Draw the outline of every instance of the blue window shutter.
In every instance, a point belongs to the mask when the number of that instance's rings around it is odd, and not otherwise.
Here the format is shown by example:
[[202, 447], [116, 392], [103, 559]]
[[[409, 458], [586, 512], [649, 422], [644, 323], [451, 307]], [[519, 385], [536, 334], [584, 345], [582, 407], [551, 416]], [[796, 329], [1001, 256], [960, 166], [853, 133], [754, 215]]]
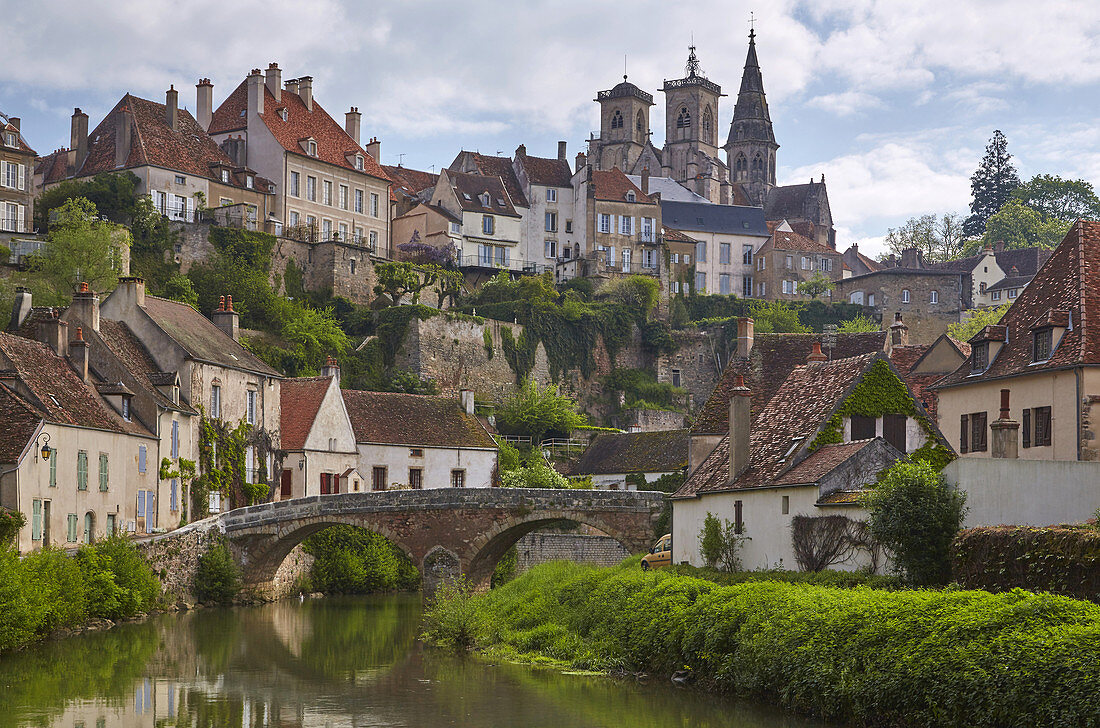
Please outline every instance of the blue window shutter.
[[147, 449], [145, 445], [139, 446], [138, 461], [138, 467], [139, 473], [146, 474], [146, 465]]
[[171, 457], [174, 459], [179, 457], [179, 422], [174, 420], [172, 423], [171, 444]]
[[145, 518], [146, 502], [145, 496], [147, 491], [142, 490], [138, 490], [137, 495], [138, 495], [137, 508], [137, 516], [140, 518]]
[[170, 510], [174, 512], [178, 511], [178, 483], [177, 479], [171, 479], [170, 500]]

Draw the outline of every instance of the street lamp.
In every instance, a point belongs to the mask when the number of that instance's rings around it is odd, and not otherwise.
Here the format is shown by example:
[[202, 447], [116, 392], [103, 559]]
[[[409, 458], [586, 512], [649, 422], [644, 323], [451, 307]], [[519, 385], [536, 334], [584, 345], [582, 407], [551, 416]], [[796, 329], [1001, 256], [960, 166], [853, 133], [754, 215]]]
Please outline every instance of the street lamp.
[[40, 454], [43, 461], [48, 461], [52, 450], [48, 444], [50, 440], [50, 434], [43, 432], [36, 440], [36, 446], [40, 443], [40, 448], [36, 449], [35, 454], [35, 461], [37, 462]]

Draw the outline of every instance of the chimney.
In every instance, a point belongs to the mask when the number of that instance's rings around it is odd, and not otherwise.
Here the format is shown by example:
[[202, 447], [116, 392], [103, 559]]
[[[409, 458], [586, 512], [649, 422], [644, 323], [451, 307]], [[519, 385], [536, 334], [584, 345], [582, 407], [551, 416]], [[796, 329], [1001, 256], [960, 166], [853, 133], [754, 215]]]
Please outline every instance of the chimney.
[[524, 144], [520, 144], [517, 148], [514, 156], [517, 158], [526, 156], [526, 147]]
[[381, 163], [380, 150], [380, 142], [376, 137], [372, 137], [368, 144], [364, 146], [365, 151], [376, 161], [380, 164]]
[[919, 251], [915, 248], [904, 248], [901, 253], [901, 267], [903, 268], [912, 269], [919, 268]]
[[728, 447], [729, 451], [729, 475], [728, 482], [732, 483], [747, 469], [749, 457], [749, 450], [751, 423], [751, 392], [745, 385], [743, 376], [738, 375], [737, 385], [731, 392], [729, 415]]
[[807, 357], [807, 363], [819, 363], [827, 361], [828, 357], [823, 353], [820, 341], [815, 341], [811, 352]]
[[69, 310], [87, 327], [96, 332], [100, 331], [100, 305], [99, 296], [89, 289], [87, 282], [81, 282], [79, 291], [74, 294]]
[[285, 89], [289, 92], [297, 95], [299, 91], [299, 83], [297, 79], [291, 79], [285, 82]]
[[753, 318], [743, 317], [737, 319], [738, 333], [736, 355], [739, 358], [747, 359], [751, 354], [754, 343], [754, 322]]
[[650, 174], [648, 166], [644, 166], [641, 175], [641, 190], [645, 195], [649, 195], [649, 186]]
[[170, 85], [170, 89], [166, 93], [166, 122], [170, 129], [174, 131], [179, 131], [178, 116], [178, 92], [174, 89], [174, 85]]
[[567, 141], [558, 141], [558, 152], [557, 156], [558, 160], [563, 162], [567, 162]]
[[8, 119], [9, 123], [13, 126], [16, 132], [20, 132], [21, 120], [19, 117], [9, 117]]
[[908, 332], [908, 327], [903, 321], [901, 312], [895, 312], [894, 322], [890, 325], [890, 333], [889, 337], [891, 350], [896, 347], [909, 345]]
[[1009, 273], [1010, 277], [1018, 277], [1020, 274], [1017, 266], [1013, 265], [1011, 268]]
[[731, 202], [731, 186], [729, 182], [723, 179], [720, 185], [720, 193], [719, 203], [723, 205], [729, 205]]
[[119, 318], [126, 319], [126, 315], [134, 311], [136, 307], [143, 307], [145, 303], [145, 282], [141, 277], [131, 276], [119, 277], [118, 286], [110, 297], [120, 296], [120, 308], [123, 313]]
[[212, 118], [213, 85], [209, 78], [201, 78], [196, 86], [196, 120], [203, 129], [208, 131]]
[[71, 138], [70, 149], [75, 151], [74, 169], [79, 170], [87, 156], [88, 150], [88, 116], [79, 108], [75, 108], [72, 116], [71, 127]]
[[311, 76], [303, 76], [298, 79], [298, 92], [301, 99], [305, 105], [308, 111], [312, 112], [313, 108], [312, 85], [313, 80]]
[[472, 416], [475, 411], [475, 404], [474, 391], [467, 389], [462, 389], [459, 393], [459, 398], [460, 404], [465, 413]]
[[115, 153], [114, 164], [116, 169], [125, 167], [130, 154], [132, 142], [132, 115], [129, 107], [125, 105], [119, 108], [117, 122], [115, 128]]
[[250, 119], [255, 115], [264, 113], [264, 85], [263, 76], [259, 69], [253, 69], [247, 79], [247, 117]]
[[321, 370], [321, 376], [335, 379], [338, 387], [340, 384], [340, 367], [336, 359], [331, 356], [328, 356], [324, 365]]
[[71, 365], [84, 382], [88, 382], [89, 358], [89, 346], [88, 342], [84, 340], [82, 333], [82, 327], [78, 326], [75, 331], [75, 335], [73, 339], [68, 342], [69, 349], [68, 354], [68, 358]]
[[349, 112], [345, 114], [345, 129], [347, 133], [354, 141], [358, 145], [360, 141], [361, 114], [357, 107], [351, 107]]
[[12, 311], [11, 319], [8, 328], [9, 331], [14, 331], [22, 325], [31, 312], [32, 306], [32, 293], [26, 288], [21, 286], [16, 288]]
[[281, 75], [281, 71], [276, 62], [271, 62], [265, 72], [265, 83], [268, 90], [272, 95], [276, 103], [281, 103], [281, 97], [282, 86]]
[[239, 314], [233, 308], [232, 295], [220, 297], [218, 309], [215, 310], [211, 318], [214, 324], [235, 341], [239, 341]]
[[585, 152], [578, 152], [575, 159], [575, 172], [579, 171], [584, 168], [587, 164], [587, 158]]
[[47, 345], [56, 355], [64, 357], [68, 354], [67, 346], [68, 342], [67, 323], [59, 319], [55, 313], [38, 324], [38, 340]]
[[1011, 419], [1009, 409], [1010, 389], [1000, 389], [1001, 398], [999, 418], [990, 425], [992, 432], [992, 458], [1018, 459], [1018, 433], [1020, 426], [1018, 422]]

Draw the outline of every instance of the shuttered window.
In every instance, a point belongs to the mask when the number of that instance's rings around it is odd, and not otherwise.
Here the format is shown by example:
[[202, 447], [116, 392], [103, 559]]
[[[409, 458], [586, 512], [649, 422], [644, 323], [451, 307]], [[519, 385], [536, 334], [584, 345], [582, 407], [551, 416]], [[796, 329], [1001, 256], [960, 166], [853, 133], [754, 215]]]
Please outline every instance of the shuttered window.
[[170, 483], [170, 509], [172, 513], [178, 512], [179, 508], [178, 503], [178, 479], [173, 478]]
[[376, 491], [386, 490], [387, 472], [387, 468], [383, 466], [374, 466], [372, 469], [372, 489]]
[[1033, 412], [1034, 430], [1034, 447], [1051, 446], [1051, 407], [1042, 407], [1034, 408]]
[[987, 449], [987, 412], [971, 413], [969, 417], [971, 425], [971, 434], [970, 443], [972, 452], [985, 452]]
[[41, 499], [34, 499], [32, 502], [32, 540], [37, 541], [42, 539], [43, 523], [43, 504]]
[[1022, 416], [1022, 448], [1031, 448], [1031, 409], [1024, 409]]
[[77, 489], [82, 491], [87, 490], [88, 482], [88, 455], [86, 451], [80, 450], [77, 456]]
[[55, 449], [51, 449], [49, 463], [49, 487], [57, 487], [57, 473], [58, 451]]
[[172, 423], [171, 438], [171, 457], [174, 459], [179, 457], [179, 422], [174, 420]]
[[146, 469], [147, 449], [145, 445], [140, 445], [138, 451], [138, 472], [142, 474], [146, 473]]
[[78, 517], [76, 514], [68, 514], [67, 519], [67, 542], [71, 543], [75, 543], [77, 540], [78, 524], [79, 526]]
[[964, 414], [960, 416], [960, 446], [959, 450], [961, 454], [965, 454], [969, 452], [968, 444], [969, 440], [969, 426], [968, 415]]
[[99, 453], [99, 490], [105, 493], [108, 489], [109, 483], [108, 460], [108, 455], [105, 453]]

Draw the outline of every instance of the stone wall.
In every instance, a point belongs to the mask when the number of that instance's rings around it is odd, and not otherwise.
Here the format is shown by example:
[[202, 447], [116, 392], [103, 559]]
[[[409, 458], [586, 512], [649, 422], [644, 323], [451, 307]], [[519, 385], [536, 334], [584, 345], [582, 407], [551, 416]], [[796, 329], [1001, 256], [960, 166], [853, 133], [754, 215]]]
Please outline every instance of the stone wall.
[[684, 413], [667, 410], [653, 410], [631, 409], [624, 412], [620, 415], [612, 417], [612, 426], [627, 430], [634, 428], [644, 432], [661, 431], [684, 428], [686, 417]]
[[575, 534], [547, 533], [537, 532], [526, 535], [516, 543], [517, 555], [517, 573], [521, 573], [537, 565], [557, 560], [564, 560], [598, 566], [614, 566], [630, 555], [625, 548], [614, 539], [607, 536]]
[[689, 412], [699, 408], [705, 404], [721, 375], [719, 365], [722, 351], [729, 351], [735, 348], [735, 342], [729, 342], [724, 346], [720, 339], [724, 335], [721, 325], [705, 329], [695, 329], [673, 332], [673, 338], [677, 346], [676, 352], [660, 356], [656, 364], [656, 377], [659, 382], [674, 383], [674, 371], [678, 372], [679, 386], [687, 390]]

